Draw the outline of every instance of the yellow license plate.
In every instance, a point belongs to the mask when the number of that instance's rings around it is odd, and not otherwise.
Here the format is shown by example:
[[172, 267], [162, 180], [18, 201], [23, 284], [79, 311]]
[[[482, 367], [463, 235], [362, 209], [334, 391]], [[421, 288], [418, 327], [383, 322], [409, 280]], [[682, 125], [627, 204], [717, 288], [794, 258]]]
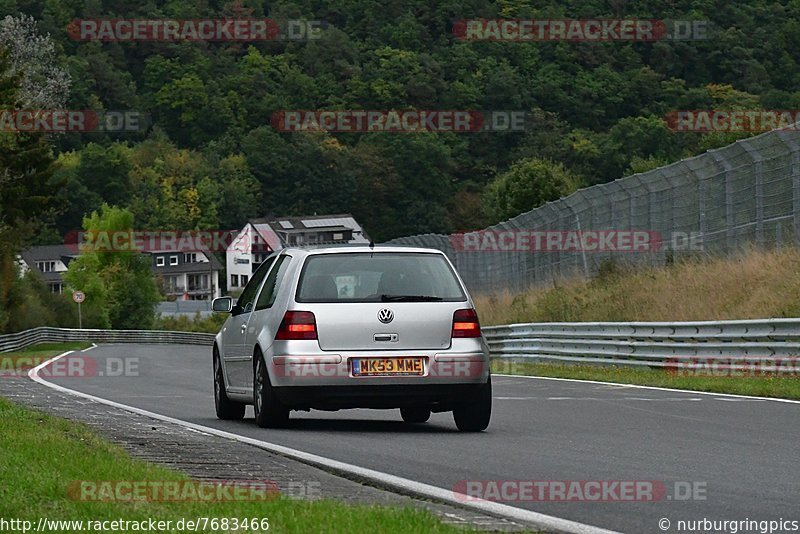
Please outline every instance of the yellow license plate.
[[373, 376], [422, 375], [424, 371], [423, 357], [398, 357], [396, 358], [357, 358], [352, 360], [352, 364], [353, 376]]

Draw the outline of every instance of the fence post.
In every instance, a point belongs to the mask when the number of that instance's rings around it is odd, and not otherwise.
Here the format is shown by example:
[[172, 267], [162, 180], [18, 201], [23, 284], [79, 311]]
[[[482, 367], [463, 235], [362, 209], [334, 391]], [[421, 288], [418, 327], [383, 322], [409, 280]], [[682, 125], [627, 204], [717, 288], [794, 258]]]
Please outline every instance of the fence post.
[[795, 244], [800, 244], [800, 145], [797, 141], [799, 133], [795, 130], [786, 130], [777, 133], [778, 137], [784, 144], [788, 146], [791, 154], [791, 171], [792, 203], [792, 221], [793, 239]]
[[764, 236], [764, 207], [763, 174], [763, 158], [760, 153], [746, 142], [739, 142], [740, 145], [747, 154], [752, 159], [754, 166], [755, 190], [755, 202], [756, 212], [755, 216], [756, 230], [756, 243], [759, 249], [764, 248], [765, 243]]
[[734, 230], [733, 191], [732, 177], [731, 175], [732, 165], [726, 160], [719, 155], [719, 150], [714, 150], [707, 153], [722, 167], [725, 180], [725, 193], [726, 229], [726, 246], [728, 254], [735, 248], [734, 239]]

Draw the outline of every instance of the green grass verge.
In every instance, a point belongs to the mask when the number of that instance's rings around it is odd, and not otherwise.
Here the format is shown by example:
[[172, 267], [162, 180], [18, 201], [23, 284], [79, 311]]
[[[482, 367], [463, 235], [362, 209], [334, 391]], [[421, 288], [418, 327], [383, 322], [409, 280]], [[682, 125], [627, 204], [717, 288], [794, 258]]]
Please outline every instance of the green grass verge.
[[[217, 518], [269, 518], [269, 532], [464, 532], [444, 524], [429, 512], [407, 508], [384, 508], [373, 506], [352, 506], [330, 501], [302, 501], [283, 498], [267, 501], [187, 502], [88, 502], [71, 499], [67, 491], [73, 481], [159, 481], [188, 480], [184, 474], [130, 458], [123, 449], [102, 439], [85, 426], [20, 407], [0, 397], [0, 518], [16, 518], [32, 521], [35, 527], [39, 518], [71, 520], [178, 520], [204, 517]], [[184, 532], [173, 527], [169, 532]], [[216, 532], [209, 529], [200, 532]]]
[[570, 365], [542, 363], [511, 362], [495, 359], [492, 364], [493, 373], [563, 378], [653, 386], [687, 390], [800, 400], [800, 376], [686, 376], [679, 373], [658, 369], [584, 365]]
[[0, 353], [0, 377], [13, 376], [25, 376], [28, 370], [44, 362], [53, 357], [70, 350], [78, 351], [89, 347], [92, 343], [84, 342], [66, 342], [62, 343], [44, 343], [38, 344], [16, 351]]
[[42, 343], [30, 346], [20, 350], [4, 353], [0, 353], [0, 356], [17, 355], [29, 355], [38, 354], [46, 352], [56, 355], [69, 350], [81, 350], [90, 347], [92, 343], [81, 341], [74, 342], [52, 343]]

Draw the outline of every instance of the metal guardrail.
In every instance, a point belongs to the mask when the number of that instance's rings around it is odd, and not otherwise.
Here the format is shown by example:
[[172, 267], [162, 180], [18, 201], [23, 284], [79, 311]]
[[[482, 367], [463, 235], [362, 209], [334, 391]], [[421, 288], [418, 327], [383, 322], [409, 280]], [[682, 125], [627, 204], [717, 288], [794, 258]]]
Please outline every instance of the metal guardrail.
[[131, 343], [154, 344], [188, 344], [209, 346], [213, 344], [214, 335], [207, 333], [177, 332], [169, 331], [77, 329], [47, 327], [40, 327], [16, 333], [4, 335], [0, 335], [0, 353], [15, 350], [19, 350], [38, 343], [54, 343], [76, 341], [88, 341], [98, 343]]
[[[728, 361], [731, 369], [747, 369], [759, 364], [761, 370], [796, 371], [800, 363], [784, 366], [780, 361], [800, 362], [800, 319], [764, 319], [756, 320], [689, 322], [571, 323], [538, 323], [516, 324], [482, 328], [493, 357], [506, 359], [556, 361], [656, 367], [679, 366], [683, 368], [703, 367], [704, 362]], [[75, 329], [40, 327], [14, 334], [0, 335], [0, 352], [17, 350], [39, 343], [86, 341], [101, 343], [186, 344], [211, 346], [215, 335], [206, 333], [159, 331]]]
[[207, 317], [212, 315], [211, 302], [207, 300], [183, 301], [179, 299], [174, 301], [167, 301], [158, 303], [156, 310], [157, 314], [163, 316], [185, 316], [192, 317], [199, 313], [200, 317]]
[[[540, 323], [518, 324], [482, 328], [493, 357], [524, 360], [577, 362], [656, 367], [700, 368], [712, 362], [727, 361], [727, 368], [738, 370], [752, 369], [757, 364], [762, 371], [797, 371], [796, 360], [800, 355], [800, 319], [764, 319], [754, 320], [660, 323], [654, 322], [608, 323]], [[792, 365], [786, 365], [791, 357]]]

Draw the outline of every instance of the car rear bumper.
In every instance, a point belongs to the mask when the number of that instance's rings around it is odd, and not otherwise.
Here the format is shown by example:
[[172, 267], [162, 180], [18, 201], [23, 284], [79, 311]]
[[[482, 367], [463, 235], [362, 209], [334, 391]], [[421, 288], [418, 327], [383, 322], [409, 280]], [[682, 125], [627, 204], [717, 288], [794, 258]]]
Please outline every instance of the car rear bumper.
[[[282, 388], [320, 386], [350, 386], [354, 387], [385, 386], [400, 386], [476, 384], [485, 383], [489, 374], [489, 352], [462, 352], [446, 351], [433, 353], [422, 351], [403, 351], [398, 353], [364, 353], [334, 354], [276, 355], [271, 358], [270, 378], [274, 388]], [[371, 359], [373, 358], [420, 358], [423, 362], [423, 369], [420, 375], [362, 376], [355, 376], [353, 371], [355, 359]]]

